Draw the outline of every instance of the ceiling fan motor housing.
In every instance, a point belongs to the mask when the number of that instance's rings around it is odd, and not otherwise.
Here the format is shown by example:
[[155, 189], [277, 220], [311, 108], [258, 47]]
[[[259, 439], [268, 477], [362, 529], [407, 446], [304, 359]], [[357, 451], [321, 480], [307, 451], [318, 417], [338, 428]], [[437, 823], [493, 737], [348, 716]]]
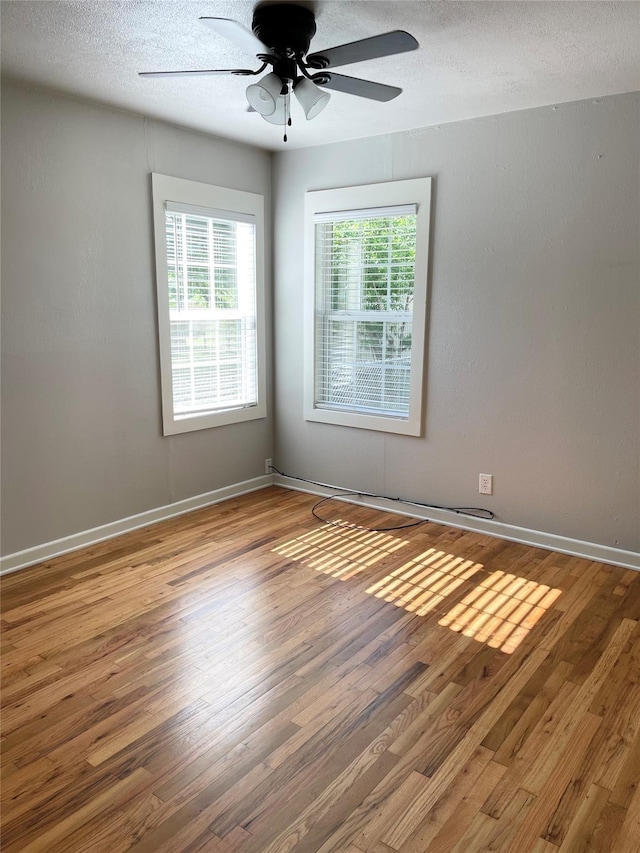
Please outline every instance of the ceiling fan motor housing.
[[254, 11], [252, 26], [253, 33], [268, 47], [280, 57], [286, 58], [306, 55], [316, 30], [315, 18], [313, 12], [302, 6], [286, 3], [258, 6]]

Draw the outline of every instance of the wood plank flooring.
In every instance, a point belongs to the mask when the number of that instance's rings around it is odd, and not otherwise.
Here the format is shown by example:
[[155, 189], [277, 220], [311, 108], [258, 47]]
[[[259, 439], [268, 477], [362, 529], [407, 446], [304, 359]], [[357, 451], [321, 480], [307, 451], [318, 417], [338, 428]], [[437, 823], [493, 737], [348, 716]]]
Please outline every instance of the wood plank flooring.
[[[163, 853], [420, 853], [640, 851], [640, 573], [431, 524], [385, 532], [324, 526], [310, 515], [314, 497], [271, 487], [56, 559], [6, 577], [2, 584], [2, 812], [4, 853], [55, 851]], [[384, 526], [403, 519], [364, 508], [332, 503], [322, 510], [352, 525]]]

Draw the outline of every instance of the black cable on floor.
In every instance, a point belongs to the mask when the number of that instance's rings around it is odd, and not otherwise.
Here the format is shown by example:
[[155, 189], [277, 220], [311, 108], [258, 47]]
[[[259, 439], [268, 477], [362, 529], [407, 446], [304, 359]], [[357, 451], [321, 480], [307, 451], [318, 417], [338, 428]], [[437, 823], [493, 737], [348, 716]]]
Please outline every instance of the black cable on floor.
[[[324, 523], [334, 526], [365, 530], [371, 532], [383, 532], [418, 526], [429, 521], [429, 519], [421, 519], [401, 525], [376, 528], [367, 527], [328, 520], [319, 515], [317, 511], [320, 506], [332, 500], [338, 500], [343, 497], [367, 497], [391, 501], [422, 508], [451, 512], [456, 514], [479, 518], [485, 520], [492, 520], [495, 516], [493, 512], [479, 507], [451, 507], [408, 500], [398, 497], [394, 497], [352, 490], [346, 490], [320, 499], [312, 508], [313, 516]], [[281, 476], [325, 488], [334, 488], [331, 485], [284, 473], [272, 465], [270, 470]]]

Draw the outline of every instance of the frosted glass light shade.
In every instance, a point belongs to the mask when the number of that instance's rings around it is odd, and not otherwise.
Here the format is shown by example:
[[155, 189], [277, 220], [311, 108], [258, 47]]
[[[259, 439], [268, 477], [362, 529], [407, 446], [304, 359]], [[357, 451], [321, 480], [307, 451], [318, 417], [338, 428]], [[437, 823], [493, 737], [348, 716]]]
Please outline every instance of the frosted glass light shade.
[[257, 83], [248, 86], [246, 93], [247, 100], [252, 108], [265, 117], [273, 114], [276, 109], [276, 103], [282, 88], [282, 80], [273, 72], [268, 74]]
[[263, 114], [263, 118], [269, 122], [278, 125], [285, 125], [288, 117], [286, 113], [286, 103], [287, 99], [285, 95], [280, 95], [275, 102], [274, 112], [272, 114], [268, 115]]
[[330, 100], [330, 94], [322, 90], [309, 79], [303, 78], [295, 84], [294, 92], [305, 113], [307, 120], [313, 119], [323, 110]]

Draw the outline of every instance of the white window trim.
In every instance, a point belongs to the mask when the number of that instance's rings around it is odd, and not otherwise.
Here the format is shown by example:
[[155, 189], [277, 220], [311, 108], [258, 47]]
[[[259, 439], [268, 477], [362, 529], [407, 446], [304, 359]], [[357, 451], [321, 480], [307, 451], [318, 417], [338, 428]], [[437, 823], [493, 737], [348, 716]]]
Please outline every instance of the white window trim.
[[[153, 173], [152, 181], [156, 266], [159, 347], [160, 355], [163, 434], [170, 435], [263, 418], [267, 416], [266, 399], [266, 371], [264, 281], [264, 199], [261, 195]], [[256, 406], [223, 410], [217, 412], [176, 417], [173, 408], [170, 319], [165, 214], [166, 201], [255, 217], [257, 356], [257, 379], [258, 401]]]
[[[305, 275], [304, 414], [305, 420], [414, 436], [421, 436], [423, 423], [423, 380], [425, 357], [427, 289], [430, 223], [431, 177], [392, 182], [308, 192], [305, 199]], [[417, 204], [415, 275], [413, 311], [410, 399], [408, 418], [382, 416], [315, 407], [316, 312], [315, 285], [315, 242], [314, 215], [322, 213], [391, 207], [405, 204]]]

